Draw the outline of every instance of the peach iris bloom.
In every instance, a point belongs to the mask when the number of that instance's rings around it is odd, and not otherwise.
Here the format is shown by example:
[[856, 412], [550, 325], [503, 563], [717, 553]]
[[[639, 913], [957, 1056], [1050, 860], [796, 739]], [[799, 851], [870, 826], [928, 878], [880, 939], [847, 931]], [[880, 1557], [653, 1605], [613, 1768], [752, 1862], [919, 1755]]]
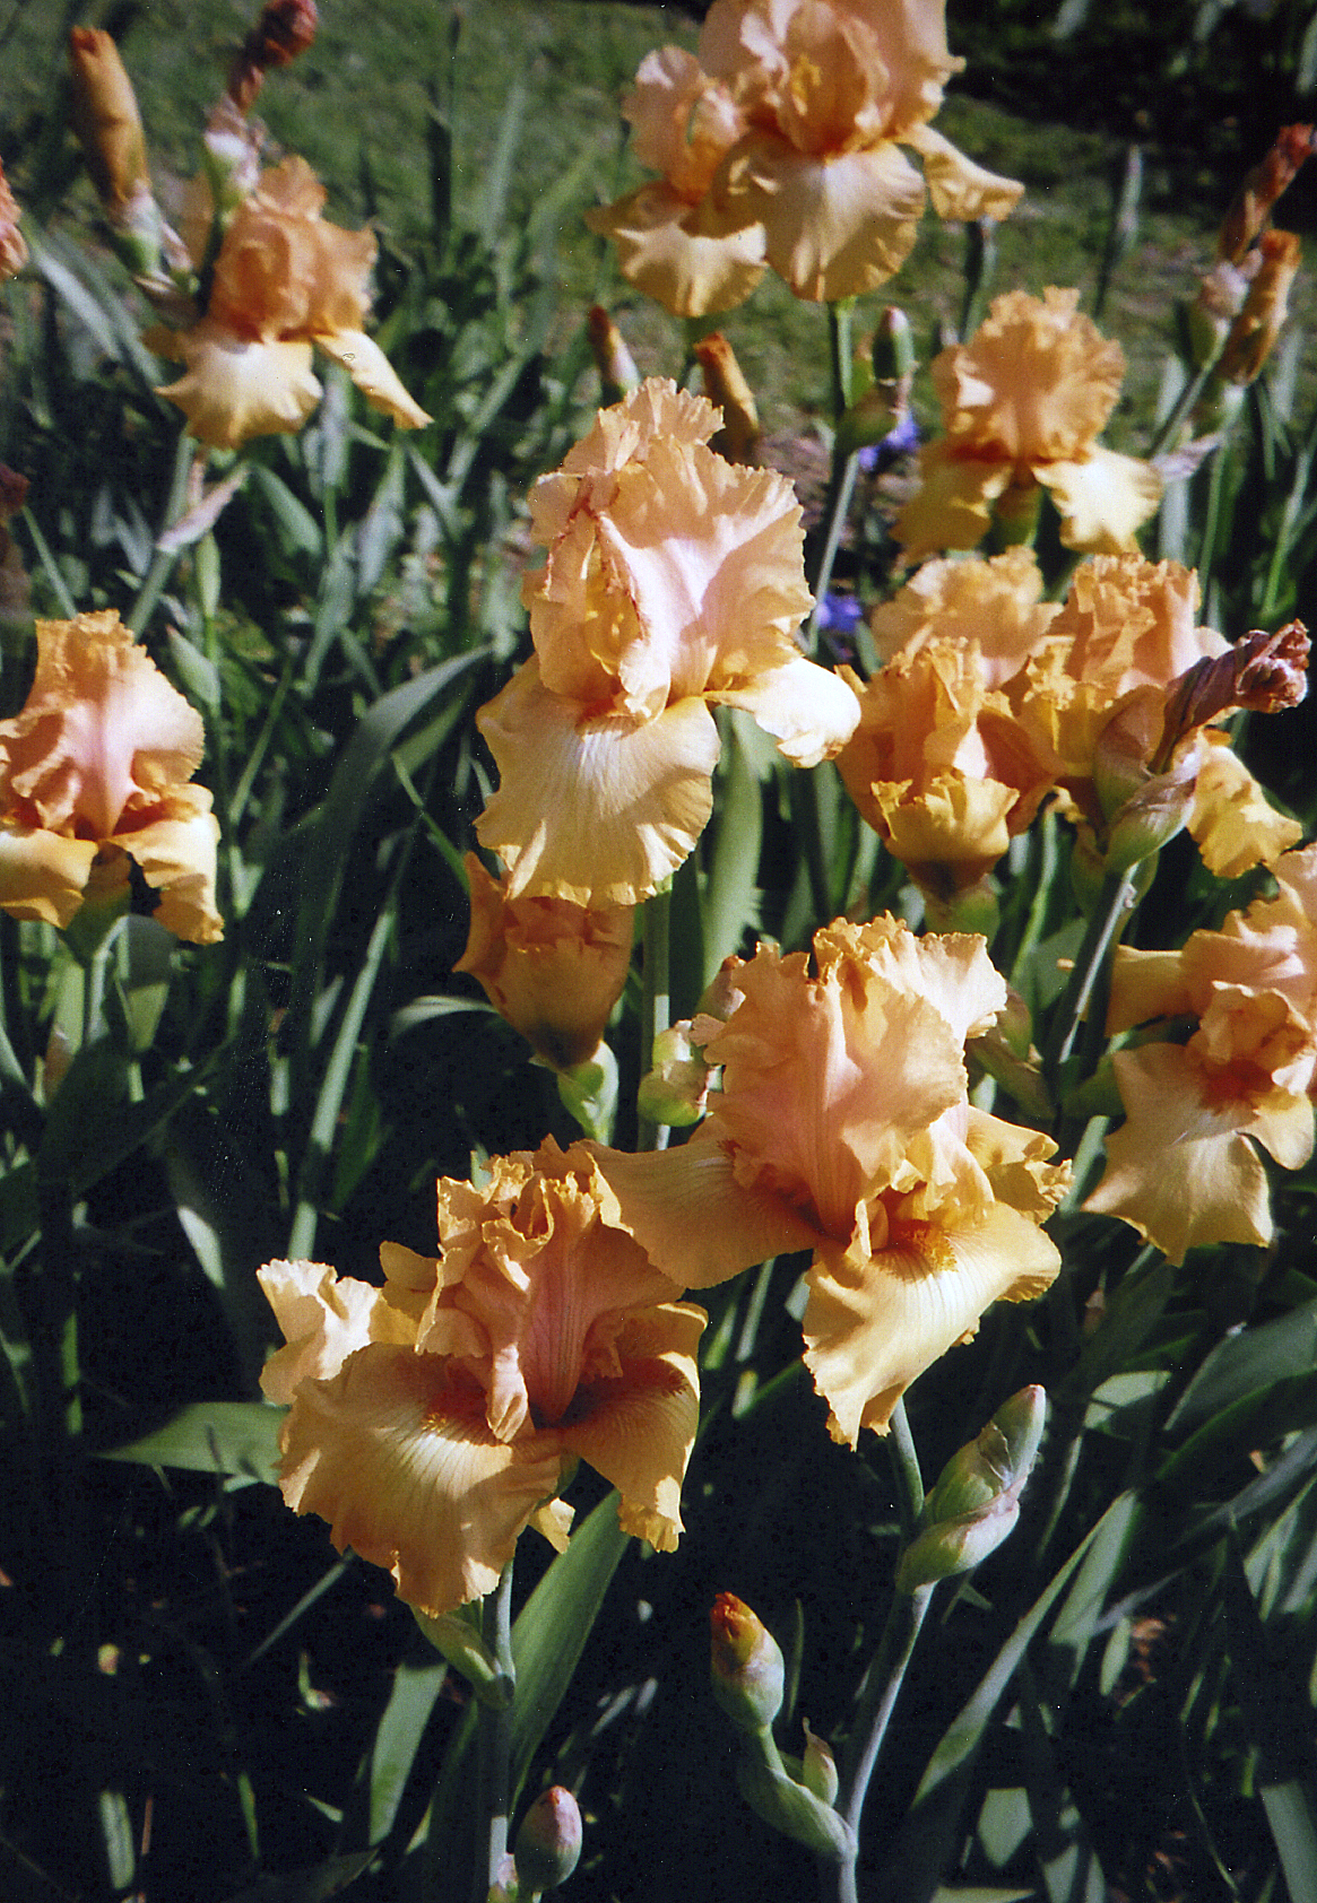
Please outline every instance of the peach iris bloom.
[[765, 259], [801, 299], [836, 300], [870, 290], [893, 275], [910, 251], [925, 198], [925, 183], [900, 148], [907, 145], [920, 156], [936, 212], [947, 218], [1004, 217], [1017, 203], [1023, 187], [975, 166], [927, 124], [940, 108], [945, 80], [961, 65], [946, 49], [944, 0], [905, 0], [898, 7], [875, 0], [714, 0], [700, 35], [698, 62], [669, 48], [643, 63], [625, 109], [636, 126], [636, 156], [665, 176], [590, 218], [592, 226], [617, 240], [624, 275], [680, 315], [697, 316], [728, 308], [750, 293]]
[[651, 894], [688, 855], [710, 815], [719, 741], [709, 702], [744, 708], [795, 765], [810, 766], [840, 750], [856, 724], [859, 707], [849, 686], [803, 657], [793, 636], [812, 603], [803, 575], [800, 509], [790, 484], [775, 472], [734, 467], [706, 446], [719, 421], [712, 405], [653, 378], [621, 403], [599, 413], [594, 429], [531, 494], [532, 532], [549, 556], [523, 587], [535, 652], [477, 720], [498, 765], [501, 784], [476, 826], [481, 842], [508, 866], [507, 896], [548, 895], [583, 904], [631, 905]]
[[37, 621], [38, 659], [32, 689], [19, 715], [0, 723], [0, 906], [16, 915], [66, 928], [91, 894], [103, 901], [127, 890], [130, 858], [159, 897], [155, 915], [177, 937], [205, 944], [222, 937], [223, 924], [214, 906], [218, 831], [208, 790], [188, 783], [204, 755], [202, 716], [169, 684], [112, 610], [61, 621]]
[[842, 668], [861, 701], [861, 723], [838, 759], [838, 770], [860, 812], [926, 893], [947, 900], [973, 886], [1006, 852], [1011, 838], [1027, 828], [1054, 783], [1060, 761], [1047, 741], [1022, 727], [1003, 688], [1019, 674], [1059, 610], [1041, 600], [1042, 578], [1030, 552], [1018, 547], [991, 561], [932, 561], [871, 617], [875, 645], [887, 664], [866, 683]]
[[970, 1338], [990, 1302], [1031, 1298], [1047, 1287], [1059, 1268], [1058, 1252], [1040, 1228], [1064, 1190], [1069, 1167], [1049, 1165], [1054, 1143], [970, 1106], [963, 1053], [966, 1037], [983, 1033], [1006, 1005], [1007, 991], [978, 936], [916, 936], [888, 916], [860, 927], [841, 920], [815, 934], [813, 970], [805, 953], [783, 957], [764, 947], [734, 975], [744, 1000], [703, 1049], [708, 1063], [723, 1065], [721, 1093], [710, 1093], [710, 1114], [687, 1145], [638, 1157], [595, 1150], [631, 1229], [656, 1263], [682, 1287], [704, 1287], [776, 1252], [811, 1250], [804, 1358], [829, 1406], [832, 1437], [855, 1446], [861, 1427], [886, 1432], [895, 1403], [913, 1379], [955, 1343]]
[[275, 1261], [258, 1273], [288, 1342], [266, 1365], [261, 1382], [269, 1399], [291, 1405], [283, 1432], [282, 1489], [289, 1506], [327, 1519], [335, 1542], [392, 1571], [401, 1598], [436, 1617], [492, 1590], [526, 1526], [533, 1523], [561, 1548], [571, 1516], [557, 1495], [579, 1457], [619, 1488], [621, 1526], [662, 1550], [674, 1550], [681, 1529], [680, 1488], [698, 1424], [697, 1343], [706, 1318], [702, 1310], [670, 1299], [672, 1289], [621, 1225], [615, 1200], [580, 1145], [564, 1153], [550, 1140], [534, 1155], [520, 1153], [493, 1161], [485, 1188], [443, 1178], [439, 1185], [439, 1256], [431, 1261], [393, 1244], [382, 1245], [383, 1287], [341, 1278], [319, 1263]]
[[[186, 375], [159, 391], [185, 411], [191, 432], [212, 448], [233, 449], [261, 434], [298, 431], [320, 398], [321, 386], [312, 371], [312, 344], [344, 366], [371, 403], [408, 429], [424, 426], [430, 419], [409, 396], [376, 343], [362, 329], [371, 303], [366, 283], [378, 249], [373, 233], [346, 231], [320, 218], [327, 194], [304, 159], [292, 156], [260, 175], [255, 191], [235, 209], [219, 247], [206, 314], [188, 330], [153, 332], [149, 340], [161, 354], [185, 361]], [[200, 266], [205, 238], [193, 261]]]
[[467, 947], [453, 970], [473, 974], [500, 1015], [527, 1039], [539, 1056], [557, 1070], [571, 1069], [591, 1058], [599, 1046], [610, 1015], [624, 987], [630, 963], [633, 934], [633, 907], [585, 907], [555, 898], [506, 898], [505, 883], [493, 880], [473, 853], [465, 861], [470, 885], [471, 921]]
[[1301, 1167], [1313, 1153], [1313, 1096], [1317, 1069], [1317, 846], [1285, 854], [1273, 867], [1280, 893], [1229, 915], [1221, 931], [1195, 931], [1180, 952], [1117, 951], [1108, 1026], [1113, 1033], [1150, 1020], [1190, 1017], [1197, 1023], [1186, 1045], [1157, 1041], [1113, 1054], [1112, 1062], [1127, 1120], [1107, 1142], [1107, 1171], [1084, 1208], [1118, 1216], [1177, 1264], [1191, 1246], [1216, 1242], [1269, 1243], [1273, 1232], [1265, 1168], [1257, 1146], [1288, 1170]]
[[[1007, 690], [1023, 723], [1041, 746], [1051, 747], [1062, 761], [1058, 776], [1070, 817], [1088, 822], [1100, 835], [1105, 819], [1095, 775], [1100, 754], [1155, 747], [1172, 684], [1201, 661], [1230, 653], [1230, 644], [1217, 631], [1198, 625], [1199, 585], [1195, 573], [1171, 561], [1154, 564], [1136, 555], [1099, 557], [1078, 567], [1066, 600], [1028, 664]], [[1210, 872], [1233, 879], [1258, 863], [1269, 863], [1300, 837], [1301, 827], [1272, 809], [1250, 772], [1231, 750], [1228, 735], [1209, 726], [1185, 742], [1176, 768], [1184, 782], [1185, 824]]]
[[920, 452], [921, 486], [899, 516], [894, 531], [913, 559], [941, 550], [974, 548], [988, 531], [995, 505], [1002, 514], [1026, 510], [1038, 484], [1049, 490], [1061, 516], [1061, 538], [1068, 547], [1100, 554], [1133, 549], [1135, 532], [1155, 511], [1161, 496], [1161, 481], [1152, 465], [1107, 449], [1096, 442], [1115, 405], [1124, 373], [1124, 355], [1077, 309], [1079, 292], [1048, 287], [1041, 300], [1016, 291], [993, 300], [988, 317], [967, 344], [946, 349], [933, 361], [932, 374], [943, 412], [944, 436]]

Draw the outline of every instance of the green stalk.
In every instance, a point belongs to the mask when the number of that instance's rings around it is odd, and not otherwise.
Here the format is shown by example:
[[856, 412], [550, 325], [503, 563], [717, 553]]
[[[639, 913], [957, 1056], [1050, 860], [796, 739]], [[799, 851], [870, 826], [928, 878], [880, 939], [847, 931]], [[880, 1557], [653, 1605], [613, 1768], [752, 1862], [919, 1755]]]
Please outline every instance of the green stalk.
[[1133, 872], [1106, 875], [1099, 902], [1092, 915], [1062, 999], [1044, 1063], [1045, 1074], [1055, 1085], [1060, 1067], [1070, 1058], [1083, 1020], [1132, 908], [1134, 885]]
[[[157, 548], [125, 625], [137, 639], [143, 634], [177, 560], [180, 550]], [[197, 446], [184, 430], [178, 439], [170, 491], [161, 533], [175, 524], [184, 512], [190, 471]]]
[[[852, 1737], [861, 1747], [838, 1805], [858, 1844], [860, 1820], [880, 1750], [934, 1590], [927, 1584], [911, 1595], [896, 1592], [877, 1648], [857, 1694], [857, 1712]], [[892, 1413], [888, 1445], [897, 1487], [903, 1549], [908, 1544], [925, 1501], [922, 1476], [903, 1401], [898, 1399]], [[839, 1903], [858, 1903], [855, 1858], [839, 1866]]]
[[[479, 1704], [477, 1723], [479, 1801], [486, 1855], [483, 1862], [478, 1861], [472, 1893], [473, 1903], [486, 1903], [491, 1890], [499, 1881], [508, 1847], [511, 1801], [511, 1739], [512, 1701], [501, 1705]], [[513, 1564], [510, 1560], [501, 1575], [498, 1586], [483, 1604], [483, 1635], [501, 1670], [511, 1682], [514, 1672], [511, 1645], [511, 1597]]]
[[[670, 1026], [670, 932], [671, 888], [666, 886], [645, 901], [642, 917], [643, 964], [640, 1033], [640, 1053], [642, 1072], [650, 1069], [655, 1039]], [[669, 1126], [653, 1122], [642, 1114], [638, 1119], [637, 1148], [641, 1150], [666, 1148]]]

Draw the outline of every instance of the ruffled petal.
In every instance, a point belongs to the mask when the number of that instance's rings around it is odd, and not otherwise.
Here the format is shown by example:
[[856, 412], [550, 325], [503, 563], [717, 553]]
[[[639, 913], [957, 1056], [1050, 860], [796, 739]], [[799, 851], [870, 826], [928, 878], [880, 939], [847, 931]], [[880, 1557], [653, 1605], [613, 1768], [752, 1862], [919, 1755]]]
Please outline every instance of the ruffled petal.
[[303, 1379], [324, 1380], [337, 1375], [348, 1356], [372, 1342], [414, 1345], [420, 1304], [353, 1278], [339, 1278], [331, 1267], [301, 1260], [271, 1262], [256, 1272], [286, 1342], [268, 1359], [261, 1373], [261, 1389], [269, 1400], [282, 1405], [290, 1403]]
[[714, 1285], [747, 1268], [777, 1255], [815, 1248], [820, 1240], [818, 1229], [779, 1197], [737, 1180], [729, 1153], [707, 1125], [688, 1143], [672, 1149], [631, 1154], [588, 1145], [618, 1201], [621, 1219], [657, 1268], [679, 1288], [700, 1289]]
[[[1112, 1061], [1127, 1117], [1120, 1129], [1106, 1140], [1107, 1168], [1102, 1180], [1084, 1204], [1085, 1211], [1118, 1216], [1177, 1264], [1194, 1245], [1219, 1242], [1265, 1245], [1272, 1236], [1266, 1170], [1246, 1131], [1256, 1135], [1257, 1101], [1211, 1090], [1207, 1075], [1184, 1047], [1157, 1044], [1114, 1054]], [[1275, 1106], [1283, 1118], [1304, 1119], [1310, 1145], [1312, 1110], [1304, 1099]]]
[[1162, 481], [1152, 464], [1094, 445], [1081, 460], [1034, 464], [1036, 478], [1050, 490], [1061, 516], [1060, 538], [1067, 547], [1089, 553], [1111, 555], [1136, 549], [1135, 534], [1157, 509], [1162, 495]]
[[901, 509], [892, 531], [912, 562], [947, 549], [973, 549], [986, 533], [991, 521], [991, 503], [1004, 492], [1011, 478], [1011, 466], [1003, 461], [959, 456], [944, 441], [925, 446], [920, 453], [920, 486]]
[[410, 396], [386, 357], [374, 340], [359, 330], [346, 330], [335, 333], [317, 333], [314, 340], [318, 347], [346, 369], [354, 382], [374, 408], [389, 414], [400, 427], [409, 429], [422, 428], [433, 420]]
[[615, 1344], [623, 1372], [618, 1380], [599, 1381], [580, 1391], [575, 1416], [562, 1427], [562, 1444], [585, 1460], [620, 1491], [619, 1519], [624, 1532], [645, 1539], [662, 1552], [675, 1550], [681, 1530], [680, 1491], [699, 1421], [699, 1392], [696, 1350], [707, 1318], [703, 1310], [689, 1304], [668, 1304], [629, 1317]]
[[300, 1513], [314, 1512], [329, 1522], [335, 1544], [391, 1571], [401, 1597], [434, 1618], [492, 1590], [536, 1508], [557, 1493], [562, 1467], [561, 1438], [556, 1434], [531, 1435], [508, 1445], [496, 1440], [483, 1418], [484, 1395], [446, 1382], [446, 1361], [402, 1347], [371, 1345], [350, 1356], [333, 1380], [301, 1382], [284, 1428], [281, 1484], [286, 1503]]
[[1235, 879], [1257, 864], [1270, 865], [1302, 838], [1302, 825], [1272, 807], [1257, 780], [1229, 746], [1226, 736], [1209, 731], [1197, 774], [1187, 828], [1198, 845], [1206, 868], [1220, 879]]
[[132, 856], [148, 885], [160, 895], [154, 916], [179, 939], [200, 944], [216, 943], [223, 935], [223, 921], [215, 906], [215, 890], [219, 825], [211, 809], [211, 794], [203, 788], [183, 787], [169, 797], [167, 814], [149, 824], [116, 834], [114, 841]]
[[300, 429], [322, 395], [321, 385], [312, 372], [312, 348], [308, 341], [260, 341], [242, 336], [207, 317], [190, 330], [176, 334], [174, 352], [185, 360], [187, 371], [183, 378], [156, 391], [184, 410], [191, 433], [213, 449], [236, 449], [256, 436], [272, 433], [292, 433]]
[[500, 784], [476, 825], [481, 844], [501, 857], [508, 868], [507, 895], [548, 894], [583, 904], [634, 905], [653, 892], [687, 857], [712, 811], [712, 772], [720, 752], [716, 727], [702, 700], [681, 700], [644, 725], [609, 718], [591, 719], [577, 703], [561, 699], [544, 688], [533, 656], [478, 717], [478, 724], [499, 766]]
[[886, 1433], [896, 1401], [915, 1378], [951, 1346], [972, 1336], [986, 1307], [995, 1300], [1031, 1294], [1054, 1278], [1061, 1261], [1053, 1243], [1026, 1217], [999, 1203], [963, 1227], [914, 1221], [893, 1228], [893, 1245], [862, 1261], [840, 1251], [819, 1256], [807, 1277], [810, 1293], [803, 1321], [807, 1364], [831, 1410], [829, 1426], [834, 1438], [855, 1447], [862, 1426]]
[[720, 217], [706, 200], [693, 206], [664, 182], [650, 182], [609, 206], [586, 210], [586, 226], [615, 243], [622, 276], [678, 317], [687, 318], [719, 314], [740, 305], [754, 290], [766, 271], [764, 227], [752, 220], [737, 225]]
[[922, 180], [896, 145], [886, 141], [861, 150], [812, 155], [770, 136], [751, 133], [728, 156], [712, 190], [746, 218], [763, 224], [767, 259], [799, 298], [827, 302], [863, 293], [888, 280], [899, 269], [912, 248], [925, 196]]
[[919, 153], [934, 212], [945, 221], [969, 222], [982, 218], [1003, 219], [1016, 207], [1025, 190], [1022, 183], [996, 174], [969, 159], [943, 135], [924, 123], [902, 134], [902, 141]]
[[50, 831], [0, 823], [0, 907], [16, 918], [39, 920], [63, 929], [68, 926], [80, 908], [97, 849], [95, 841], [72, 839]]
[[860, 719], [860, 703], [847, 681], [801, 656], [783, 666], [758, 673], [741, 688], [719, 690], [709, 697], [722, 704], [742, 708], [767, 732], [777, 740], [779, 751], [796, 766], [812, 767], [837, 754], [852, 735]]

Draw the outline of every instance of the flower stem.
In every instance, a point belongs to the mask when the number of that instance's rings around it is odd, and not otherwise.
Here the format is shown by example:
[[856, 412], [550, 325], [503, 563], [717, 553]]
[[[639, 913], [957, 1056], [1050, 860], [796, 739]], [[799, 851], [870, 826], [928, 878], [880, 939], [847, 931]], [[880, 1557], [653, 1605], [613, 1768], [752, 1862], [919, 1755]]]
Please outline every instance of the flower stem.
[[[148, 623], [178, 557], [179, 550], [157, 546], [126, 623], [134, 637], [140, 638]], [[176, 448], [174, 468], [161, 533], [175, 524], [183, 514], [187, 498], [189, 477], [197, 447], [193, 439], [185, 431], [180, 434]]]
[[[642, 1073], [651, 1067], [654, 1040], [670, 1026], [670, 927], [671, 887], [665, 887], [645, 901], [642, 918], [643, 967], [640, 1029]], [[642, 1114], [638, 1120], [637, 1148], [641, 1150], [666, 1148], [668, 1126], [653, 1122]]]
[[[861, 1687], [855, 1737], [863, 1742], [853, 1773], [843, 1814], [858, 1842], [859, 1826], [870, 1783], [881, 1747], [934, 1590], [932, 1584], [919, 1587], [913, 1595], [895, 1595], [879, 1646]], [[858, 1903], [857, 1858], [842, 1863], [839, 1869], [838, 1892], [839, 1903]]]
[[[478, 1862], [473, 1890], [473, 1903], [485, 1903], [492, 1888], [499, 1882], [508, 1846], [511, 1800], [510, 1777], [512, 1701], [504, 1705], [480, 1704], [478, 1719], [478, 1783], [486, 1853], [483, 1862]], [[513, 1562], [509, 1561], [494, 1592], [486, 1599], [483, 1610], [484, 1637], [501, 1670], [511, 1679], [514, 1671], [511, 1649], [511, 1597]]]
[[1132, 907], [1135, 883], [1131, 872], [1106, 875], [1098, 903], [1093, 912], [1059, 1008], [1053, 1038], [1046, 1057], [1045, 1073], [1055, 1084], [1058, 1071], [1072, 1055], [1079, 1030]]

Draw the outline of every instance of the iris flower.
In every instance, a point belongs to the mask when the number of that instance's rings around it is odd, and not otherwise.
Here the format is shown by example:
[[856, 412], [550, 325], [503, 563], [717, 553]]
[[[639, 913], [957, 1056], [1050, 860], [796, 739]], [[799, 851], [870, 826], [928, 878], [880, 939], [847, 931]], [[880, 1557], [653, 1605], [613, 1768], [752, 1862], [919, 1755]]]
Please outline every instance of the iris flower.
[[1116, 403], [1124, 371], [1124, 354], [1078, 311], [1078, 291], [1047, 288], [1041, 300], [1016, 291], [993, 300], [988, 317], [968, 342], [942, 351], [931, 367], [942, 410], [944, 435], [920, 451], [921, 486], [899, 515], [894, 531], [912, 560], [940, 550], [973, 548], [988, 531], [995, 507], [1001, 515], [1028, 508], [1040, 485], [1049, 491], [1061, 515], [1061, 538], [1069, 548], [1105, 554], [1133, 549], [1135, 533], [1160, 502], [1161, 482], [1152, 465], [1107, 449], [1096, 441]]
[[1118, 949], [1108, 1020], [1110, 1032], [1186, 1016], [1196, 1023], [1187, 1043], [1151, 1042], [1113, 1054], [1112, 1062], [1127, 1120], [1107, 1142], [1107, 1170], [1084, 1208], [1118, 1216], [1177, 1263], [1191, 1246], [1217, 1241], [1265, 1245], [1273, 1234], [1263, 1150], [1288, 1170], [1303, 1166], [1313, 1150], [1313, 1092], [1317, 1071], [1317, 846], [1281, 856], [1273, 868], [1279, 895], [1230, 914], [1220, 931], [1195, 931], [1178, 953]]
[[[623, 274], [680, 316], [697, 316], [729, 308], [749, 294], [766, 262], [805, 300], [837, 300], [874, 288], [897, 270], [911, 249], [928, 188], [939, 216], [960, 220], [1005, 216], [1019, 200], [1022, 186], [977, 167], [928, 124], [940, 107], [945, 80], [962, 65], [947, 52], [943, 0], [714, 0], [701, 31], [698, 61], [671, 48], [644, 61], [624, 108], [636, 129], [636, 156], [664, 176], [589, 218], [592, 227], [616, 240]], [[922, 158], [924, 178], [905, 157], [903, 145]]]
[[652, 378], [621, 403], [599, 413], [594, 429], [531, 494], [532, 529], [548, 560], [524, 585], [535, 652], [477, 720], [499, 767], [500, 785], [476, 826], [481, 842], [508, 866], [507, 896], [549, 895], [584, 905], [631, 905], [653, 892], [688, 855], [710, 815], [719, 741], [709, 703], [743, 708], [773, 737], [792, 764], [808, 766], [839, 751], [858, 721], [858, 705], [849, 686], [801, 655], [794, 634], [812, 603], [803, 575], [800, 509], [790, 484], [775, 472], [734, 467], [707, 447], [719, 415], [707, 402]]
[[162, 675], [112, 610], [63, 621], [37, 621], [38, 659], [32, 688], [20, 714], [0, 723], [0, 906], [16, 915], [66, 927], [92, 894], [103, 901], [128, 889], [130, 859], [158, 898], [155, 915], [175, 936], [205, 944], [220, 938], [223, 926], [214, 904], [218, 831], [208, 790], [188, 783], [203, 757], [204, 731], [201, 717]]
[[[254, 191], [236, 206], [219, 245], [205, 314], [187, 330], [153, 330], [148, 341], [163, 355], [185, 361], [186, 375], [159, 391], [185, 411], [191, 432], [213, 448], [234, 449], [259, 434], [298, 431], [318, 401], [322, 388], [312, 371], [312, 345], [344, 366], [370, 403], [407, 428], [421, 427], [430, 420], [406, 392], [378, 345], [362, 330], [371, 303], [366, 283], [378, 249], [372, 232], [348, 232], [320, 218], [327, 193], [303, 159], [290, 157], [261, 173]], [[194, 262], [200, 266], [209, 234], [209, 220], [203, 220]]]
[[392, 1571], [400, 1596], [434, 1618], [492, 1590], [523, 1529], [532, 1522], [561, 1548], [571, 1513], [557, 1497], [579, 1457], [619, 1488], [621, 1526], [662, 1550], [674, 1550], [681, 1529], [680, 1488], [698, 1424], [697, 1343], [706, 1318], [701, 1309], [669, 1299], [673, 1290], [620, 1223], [616, 1201], [580, 1145], [564, 1153], [550, 1140], [538, 1151], [493, 1160], [484, 1188], [443, 1178], [439, 1185], [439, 1254], [429, 1260], [391, 1243], [381, 1247], [382, 1287], [340, 1277], [312, 1262], [271, 1262], [259, 1275], [288, 1343], [268, 1361], [261, 1382], [270, 1400], [291, 1405], [283, 1432], [282, 1489], [289, 1506], [327, 1519], [336, 1544]]
[[764, 946], [734, 974], [743, 1001], [703, 1048], [707, 1062], [722, 1066], [721, 1092], [709, 1093], [710, 1113], [687, 1145], [638, 1157], [595, 1150], [629, 1227], [655, 1263], [681, 1287], [706, 1287], [774, 1253], [807, 1249], [813, 1254], [804, 1322], [805, 1360], [829, 1406], [833, 1438], [855, 1445], [862, 1426], [886, 1432], [896, 1401], [913, 1379], [952, 1345], [973, 1335], [983, 1311], [994, 1299], [1025, 1299], [1042, 1291], [1056, 1274], [1060, 1257], [1040, 1226], [1064, 1190], [1067, 1170], [1050, 1164], [1051, 1140], [971, 1107], [963, 1054], [966, 1037], [985, 1032], [1006, 1004], [1007, 992], [979, 937], [915, 935], [887, 916], [860, 927], [841, 920], [814, 935], [814, 968], [804, 953], [782, 957]]
[[467, 946], [455, 969], [475, 976], [498, 1013], [527, 1039], [538, 1055], [558, 1070], [569, 1069], [593, 1057], [627, 977], [632, 947], [633, 910], [627, 907], [586, 907], [555, 898], [507, 899], [504, 882], [493, 880], [473, 853], [465, 860], [470, 886], [471, 922]]

